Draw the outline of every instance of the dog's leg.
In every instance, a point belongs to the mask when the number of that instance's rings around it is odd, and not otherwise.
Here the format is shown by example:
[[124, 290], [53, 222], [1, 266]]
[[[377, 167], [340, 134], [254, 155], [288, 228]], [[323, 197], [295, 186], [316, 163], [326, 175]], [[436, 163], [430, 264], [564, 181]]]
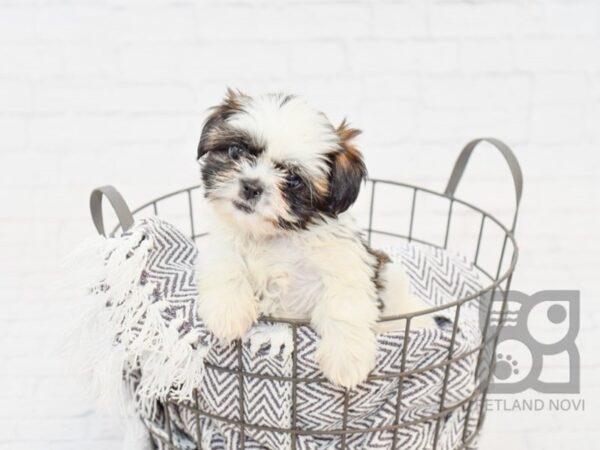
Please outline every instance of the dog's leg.
[[[410, 293], [410, 280], [403, 267], [398, 263], [391, 263], [386, 265], [380, 274], [383, 287], [379, 294], [384, 306], [381, 317], [387, 317], [419, 312], [432, 307]], [[434, 327], [435, 323], [429, 315], [417, 315], [412, 317], [410, 327], [412, 331], [418, 328], [430, 328]], [[405, 319], [392, 321], [379, 322], [377, 325], [377, 332], [381, 333], [394, 330], [404, 330], [406, 325]]]
[[198, 314], [210, 330], [221, 340], [227, 342], [241, 338], [257, 320], [258, 314], [258, 306], [254, 291], [249, 281], [249, 277], [243, 260], [232, 251], [221, 249], [212, 253], [215, 257], [199, 264], [198, 272], [198, 287], [199, 293]]
[[316, 354], [316, 358], [325, 376], [336, 385], [351, 388], [365, 380], [376, 364], [377, 344], [374, 329], [378, 314], [377, 304], [364, 292], [348, 286], [344, 287], [338, 280], [338, 285], [329, 289], [323, 299], [314, 308], [311, 319], [311, 323], [321, 337]]

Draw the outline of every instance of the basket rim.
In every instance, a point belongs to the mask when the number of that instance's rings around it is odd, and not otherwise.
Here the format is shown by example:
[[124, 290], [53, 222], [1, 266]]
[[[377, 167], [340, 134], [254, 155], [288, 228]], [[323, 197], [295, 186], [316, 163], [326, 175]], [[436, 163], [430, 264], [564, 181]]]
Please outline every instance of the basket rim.
[[[370, 183], [374, 186], [379, 183], [411, 189], [415, 192], [422, 192], [449, 200], [451, 204], [458, 203], [480, 213], [485, 220], [490, 220], [498, 226], [504, 233], [504, 242], [500, 262], [501, 268], [507, 241], [511, 242], [513, 250], [511, 260], [505, 271], [494, 279], [491, 275], [479, 267], [472, 260], [468, 261], [480, 272], [493, 281], [474, 293], [448, 303], [413, 312], [397, 315], [380, 317], [377, 322], [386, 322], [400, 320], [407, 320], [407, 329], [411, 320], [419, 316], [429, 315], [444, 310], [448, 310], [455, 307], [459, 308], [466, 303], [498, 289], [502, 292], [501, 285], [512, 277], [518, 260], [519, 248], [513, 231], [506, 226], [496, 217], [471, 203], [451, 195], [413, 184], [381, 178], [367, 178], [364, 183]], [[202, 184], [195, 184], [185, 188], [179, 189], [151, 200], [132, 210], [134, 216], [141, 211], [165, 199], [187, 192], [191, 203], [191, 192], [202, 188]], [[257, 321], [263, 323], [283, 323], [298, 326], [310, 326], [310, 320], [265, 316], [261, 316]], [[411, 239], [420, 244], [433, 248], [444, 249], [440, 246], [426, 241]], [[192, 239], [206, 235], [206, 233], [193, 235]], [[111, 237], [121, 227], [117, 226], [112, 232]], [[410, 241], [409, 237], [403, 237]], [[375, 232], [378, 230], [370, 230]]]

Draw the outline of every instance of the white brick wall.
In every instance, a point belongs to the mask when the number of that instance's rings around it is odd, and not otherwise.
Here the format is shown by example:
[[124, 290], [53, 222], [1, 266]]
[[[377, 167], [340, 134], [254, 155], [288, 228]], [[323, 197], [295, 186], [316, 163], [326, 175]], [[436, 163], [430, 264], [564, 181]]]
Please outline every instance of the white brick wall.
[[[285, 90], [305, 94], [337, 121], [346, 116], [365, 131], [361, 141], [373, 176], [402, 179], [441, 190], [460, 145], [473, 136], [494, 135], [512, 144], [522, 163], [527, 181], [519, 232], [522, 254], [514, 287], [527, 291], [554, 288], [582, 289], [583, 310], [580, 340], [586, 413], [491, 413], [482, 449], [596, 448], [600, 436], [597, 430], [600, 364], [596, 330], [600, 324], [597, 277], [600, 242], [596, 234], [600, 213], [600, 2], [592, 0], [431, 0], [427, 1], [341, 0], [232, 0], [204, 2], [188, 0], [0, 0], [0, 357], [0, 450], [39, 449], [117, 449], [120, 432], [117, 421], [96, 414], [54, 348], [69, 312], [67, 304], [49, 289], [58, 274], [56, 267], [59, 257], [93, 232], [87, 210], [87, 195], [94, 186], [111, 183], [120, 187], [132, 205], [198, 181], [194, 155], [203, 111], [221, 97], [226, 84], [250, 91]], [[474, 160], [462, 192], [483, 205], [499, 204], [501, 214], [508, 212], [511, 196], [506, 169], [497, 166], [500, 158], [481, 156]]]

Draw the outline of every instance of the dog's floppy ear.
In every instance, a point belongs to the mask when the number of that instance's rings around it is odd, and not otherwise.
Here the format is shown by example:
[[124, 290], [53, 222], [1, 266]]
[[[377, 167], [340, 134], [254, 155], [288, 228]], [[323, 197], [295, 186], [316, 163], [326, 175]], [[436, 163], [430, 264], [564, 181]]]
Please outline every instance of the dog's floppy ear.
[[211, 108], [210, 113], [204, 123], [197, 151], [197, 161], [211, 149], [213, 142], [212, 136], [217, 134], [218, 130], [223, 127], [228, 117], [241, 110], [242, 99], [248, 97], [238, 90], [227, 88], [226, 94], [224, 100], [219, 104]]
[[359, 129], [350, 128], [345, 119], [335, 131], [340, 138], [341, 150], [332, 155], [329, 188], [328, 209], [330, 213], [336, 215], [345, 211], [355, 202], [358, 196], [361, 186], [367, 175], [366, 167], [361, 153], [353, 143], [353, 139], [361, 133]]

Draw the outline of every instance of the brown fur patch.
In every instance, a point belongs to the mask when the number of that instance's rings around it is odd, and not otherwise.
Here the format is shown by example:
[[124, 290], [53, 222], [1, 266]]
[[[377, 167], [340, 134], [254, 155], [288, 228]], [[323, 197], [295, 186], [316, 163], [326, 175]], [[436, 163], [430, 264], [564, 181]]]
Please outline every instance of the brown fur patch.
[[362, 133], [362, 131], [358, 129], [350, 127], [346, 119], [345, 118], [336, 130], [336, 133], [339, 137], [343, 144], [346, 143], [346, 144]]
[[362, 183], [366, 176], [367, 171], [361, 153], [353, 143], [353, 139], [360, 134], [359, 130], [349, 126], [345, 119], [335, 131], [340, 140], [340, 148], [330, 154], [332, 168], [329, 183], [329, 197], [328, 201], [330, 214], [336, 215], [346, 210], [353, 204], [357, 197]]
[[376, 286], [378, 290], [384, 287], [383, 286], [379, 277], [379, 273], [383, 267], [387, 264], [391, 262], [391, 258], [384, 252], [380, 250], [373, 249], [367, 246], [367, 250], [370, 254], [376, 258], [375, 272], [374, 277], [374, 281]]
[[223, 102], [223, 105], [231, 109], [240, 110], [242, 104], [240, 100], [249, 98], [248, 96], [239, 90], [228, 87], [226, 91], [225, 98]]
[[353, 164], [364, 165], [362, 161], [362, 155], [356, 146], [352, 143], [353, 139], [362, 133], [359, 129], [350, 127], [345, 118], [336, 130], [336, 133], [340, 139], [342, 150], [337, 156], [337, 161], [343, 168], [347, 168]]
[[326, 196], [329, 191], [329, 183], [327, 179], [318, 179], [314, 181], [313, 185], [315, 189], [317, 196], [318, 194], [319, 199], [321, 199]]
[[[372, 281], [376, 288], [378, 293], [385, 287], [381, 278], [381, 272], [385, 265], [391, 262], [391, 258], [383, 251], [371, 248], [368, 244], [364, 243], [365, 247], [368, 253], [375, 257], [376, 262], [373, 268], [374, 271], [372, 277]], [[379, 296], [378, 297], [378, 309], [383, 310], [384, 306]]]
[[221, 103], [211, 108], [210, 113], [205, 122], [198, 147], [197, 158], [198, 160], [209, 151], [214, 148], [218, 139], [227, 134], [226, 125], [226, 120], [232, 115], [242, 110], [244, 98], [248, 98], [248, 96], [240, 91], [227, 88], [225, 96]]
[[344, 169], [348, 170], [352, 166], [361, 170], [364, 170], [364, 164], [361, 152], [357, 148], [352, 141], [359, 135], [362, 133], [361, 130], [351, 127], [349, 125], [345, 118], [336, 130], [336, 133], [340, 139], [340, 143], [342, 147], [342, 151], [336, 156], [336, 162]]

